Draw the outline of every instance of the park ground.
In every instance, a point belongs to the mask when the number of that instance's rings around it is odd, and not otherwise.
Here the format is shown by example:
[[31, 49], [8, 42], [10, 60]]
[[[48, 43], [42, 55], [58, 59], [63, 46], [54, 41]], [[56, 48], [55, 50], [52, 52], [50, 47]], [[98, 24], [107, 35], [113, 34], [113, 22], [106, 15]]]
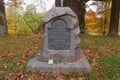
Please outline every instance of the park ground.
[[80, 46], [81, 48], [84, 52], [89, 62], [92, 67], [92, 71], [88, 73], [71, 73], [67, 74], [51, 72], [45, 72], [47, 73], [39, 72], [34, 72], [26, 71], [26, 69], [25, 67], [29, 60], [30, 59], [34, 57], [36, 53], [40, 50], [41, 39], [41, 35], [23, 36], [6, 36], [0, 37], [0, 80], [57, 80], [55, 79], [60, 80], [120, 80], [120, 37], [116, 37], [100, 36], [92, 36], [84, 34], [80, 36], [81, 40]]

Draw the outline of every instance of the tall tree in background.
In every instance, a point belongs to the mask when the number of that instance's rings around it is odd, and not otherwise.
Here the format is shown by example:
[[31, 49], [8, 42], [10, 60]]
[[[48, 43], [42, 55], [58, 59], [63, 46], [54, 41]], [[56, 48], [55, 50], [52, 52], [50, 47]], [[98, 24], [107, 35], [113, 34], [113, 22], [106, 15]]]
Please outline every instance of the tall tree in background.
[[26, 24], [31, 30], [34, 34], [36, 34], [40, 33], [42, 22], [41, 23], [42, 19], [42, 15], [41, 17], [40, 13], [37, 12], [35, 5], [31, 4], [32, 5], [27, 5], [26, 10], [23, 17], [25, 22], [26, 22]]
[[109, 31], [108, 35], [111, 36], [118, 36], [118, 32], [119, 18], [120, 4], [120, 0], [94, 0], [97, 1], [103, 1], [107, 2], [112, 1], [112, 6], [111, 11], [110, 22]]
[[55, 5], [56, 7], [60, 7], [61, 5], [61, 0], [55, 0]]
[[8, 33], [6, 20], [5, 9], [4, 0], [0, 0], [0, 35], [7, 35]]
[[111, 13], [110, 24], [109, 35], [112, 36], [117, 36], [118, 34], [118, 28], [119, 20], [119, 16], [120, 4], [120, 0], [112, 0], [112, 4]]
[[99, 18], [95, 15], [97, 15], [94, 11], [90, 9], [91, 10], [87, 11], [85, 18], [86, 25], [85, 23], [86, 27], [85, 25], [86, 29], [86, 31], [88, 34], [95, 35], [99, 34], [97, 35], [101, 34], [102, 18]]
[[[81, 32], [82, 34], [85, 30], [85, 3], [89, 0], [63, 0], [63, 7], [67, 7], [67, 6], [71, 8], [77, 15], [78, 16], [79, 24]], [[56, 7], [60, 7], [61, 5], [61, 0], [56, 0], [55, 3]]]

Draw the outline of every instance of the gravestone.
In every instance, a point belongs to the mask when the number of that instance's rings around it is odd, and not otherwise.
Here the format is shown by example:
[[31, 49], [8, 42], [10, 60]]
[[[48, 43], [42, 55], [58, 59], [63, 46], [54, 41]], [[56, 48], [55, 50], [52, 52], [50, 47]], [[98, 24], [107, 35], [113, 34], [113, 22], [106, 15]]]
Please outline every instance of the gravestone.
[[43, 27], [44, 31], [42, 39], [42, 43], [40, 52], [32, 59], [31, 59], [27, 65], [27, 70], [36, 71], [49, 71], [66, 72], [70, 72], [91, 71], [91, 66], [89, 64], [82, 51], [79, 47], [80, 42], [79, 35], [80, 32], [77, 17], [76, 15], [70, 8], [66, 7], [55, 7], [47, 12], [44, 18], [44, 23]]

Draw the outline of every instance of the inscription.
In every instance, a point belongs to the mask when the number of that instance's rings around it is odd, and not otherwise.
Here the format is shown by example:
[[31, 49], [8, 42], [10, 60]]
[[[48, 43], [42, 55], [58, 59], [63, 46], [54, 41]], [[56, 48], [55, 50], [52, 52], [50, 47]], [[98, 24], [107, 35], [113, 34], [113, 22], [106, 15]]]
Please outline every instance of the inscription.
[[70, 40], [71, 30], [67, 29], [67, 23], [63, 20], [58, 20], [54, 21], [51, 27], [51, 28], [48, 29], [48, 48], [52, 50], [69, 50], [70, 48]]

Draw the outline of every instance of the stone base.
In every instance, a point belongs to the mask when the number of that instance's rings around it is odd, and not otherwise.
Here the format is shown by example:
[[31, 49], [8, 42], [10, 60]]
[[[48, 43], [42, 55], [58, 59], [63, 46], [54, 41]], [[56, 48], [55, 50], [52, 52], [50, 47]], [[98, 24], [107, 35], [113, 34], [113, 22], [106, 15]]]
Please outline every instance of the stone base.
[[40, 71], [45, 72], [49, 71], [62, 72], [64, 73], [69, 72], [90, 72], [91, 71], [91, 67], [84, 55], [83, 53], [81, 56], [81, 59], [79, 61], [72, 63], [67, 63], [53, 64], [49, 64], [46, 62], [42, 62], [37, 60], [37, 58], [35, 58], [31, 59], [27, 65], [27, 70], [30, 71]]

